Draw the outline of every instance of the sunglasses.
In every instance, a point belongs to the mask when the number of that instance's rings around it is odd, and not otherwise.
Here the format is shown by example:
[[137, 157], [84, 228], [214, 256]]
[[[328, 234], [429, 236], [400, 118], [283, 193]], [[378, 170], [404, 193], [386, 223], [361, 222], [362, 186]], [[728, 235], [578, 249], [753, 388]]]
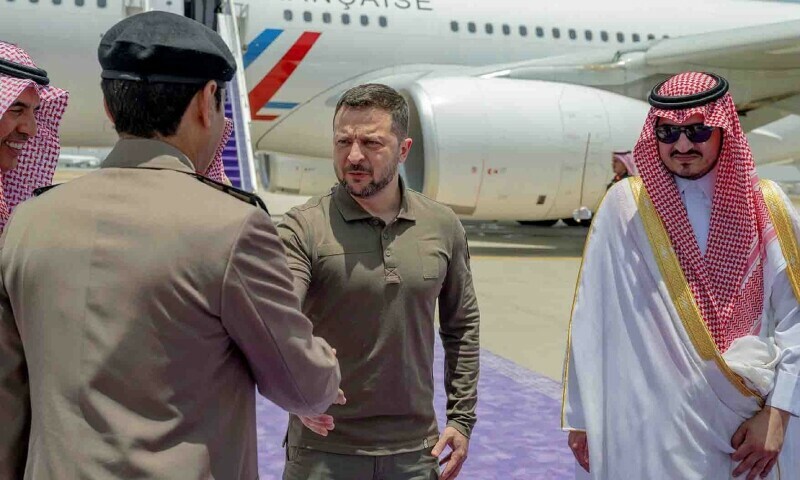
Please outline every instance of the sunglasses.
[[691, 143], [703, 143], [709, 140], [713, 133], [715, 127], [708, 126], [701, 123], [694, 124], [682, 126], [674, 125], [660, 125], [655, 128], [655, 133], [659, 142], [667, 144], [672, 144], [678, 141], [683, 132]]

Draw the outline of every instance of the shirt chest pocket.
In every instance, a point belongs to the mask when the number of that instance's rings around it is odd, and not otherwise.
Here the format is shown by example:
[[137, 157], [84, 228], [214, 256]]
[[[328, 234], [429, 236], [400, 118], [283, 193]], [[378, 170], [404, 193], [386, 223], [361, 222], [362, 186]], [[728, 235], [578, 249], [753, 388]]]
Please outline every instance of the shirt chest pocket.
[[421, 265], [423, 279], [428, 280], [434, 280], [439, 278], [440, 274], [440, 269], [444, 261], [437, 246], [424, 243], [419, 243], [418, 248]]

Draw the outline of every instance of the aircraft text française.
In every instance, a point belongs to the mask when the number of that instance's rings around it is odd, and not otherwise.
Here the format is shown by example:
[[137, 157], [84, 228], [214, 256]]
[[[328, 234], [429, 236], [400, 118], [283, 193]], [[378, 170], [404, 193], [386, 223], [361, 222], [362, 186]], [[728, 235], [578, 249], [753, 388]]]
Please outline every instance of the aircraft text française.
[[[398, 9], [402, 10], [415, 9], [421, 11], [433, 11], [433, 0], [302, 0], [306, 3], [314, 3], [341, 4], [346, 11], [353, 7], [367, 7], [371, 6], [383, 9]], [[290, 1], [299, 1], [297, 0], [287, 0]]]

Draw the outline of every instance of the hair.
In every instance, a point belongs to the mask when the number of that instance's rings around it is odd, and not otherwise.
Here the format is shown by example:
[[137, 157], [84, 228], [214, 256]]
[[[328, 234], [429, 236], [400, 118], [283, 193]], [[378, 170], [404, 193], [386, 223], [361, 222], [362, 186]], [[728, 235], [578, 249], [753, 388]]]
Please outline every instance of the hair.
[[[186, 110], [194, 96], [204, 88], [205, 84], [151, 83], [114, 79], [102, 79], [101, 86], [105, 100], [114, 122], [115, 130], [120, 134], [127, 134], [143, 138], [152, 138], [158, 135], [165, 137], [174, 135]], [[215, 91], [216, 109], [220, 110], [222, 98], [221, 87]]]
[[392, 131], [400, 141], [407, 138], [409, 129], [409, 107], [404, 97], [391, 87], [381, 84], [363, 84], [346, 91], [339, 100], [336, 106], [334, 118], [342, 107], [358, 109], [376, 108], [391, 114], [392, 120]]

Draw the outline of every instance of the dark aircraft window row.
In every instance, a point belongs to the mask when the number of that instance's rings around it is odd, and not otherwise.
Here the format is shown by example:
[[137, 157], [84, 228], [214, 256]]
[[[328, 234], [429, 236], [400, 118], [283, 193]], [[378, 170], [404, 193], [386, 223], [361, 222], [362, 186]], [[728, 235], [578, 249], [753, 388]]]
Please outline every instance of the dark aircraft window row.
[[[523, 38], [529, 36], [529, 27], [522, 25], [515, 29], [507, 24], [503, 24], [500, 29], [503, 35], [510, 36], [514, 32]], [[495, 25], [491, 23], [484, 23], [480, 29], [489, 35], [495, 34]], [[476, 22], [466, 22], [466, 30], [470, 33], [474, 34], [478, 32], [479, 26]], [[542, 26], [538, 26], [534, 28], [535, 37], [544, 38], [548, 32]], [[565, 31], [570, 40], [577, 40], [579, 36], [578, 30], [571, 28]], [[560, 39], [562, 36], [562, 30], [556, 27], [551, 29], [549, 32], [554, 39]], [[586, 41], [593, 41], [595, 37], [593, 30], [583, 30], [583, 36]], [[462, 25], [457, 21], [450, 21], [450, 27], [451, 31], [456, 33], [460, 31]], [[611, 37], [607, 31], [599, 31], [599, 39], [605, 42], [609, 41]], [[622, 32], [616, 32], [616, 39], [618, 43], [626, 43], [626, 34]], [[635, 43], [642, 41], [642, 36], [638, 33], [634, 33], [630, 35], [630, 40]], [[657, 37], [653, 34], [646, 34], [647, 40], [653, 40]], [[670, 38], [667, 34], [662, 38]]]
[[[96, 0], [96, 4], [98, 8], [107, 8], [107, 0]], [[73, 0], [75, 5], [75, 6], [82, 7], [86, 5], [87, 0]], [[61, 5], [65, 3], [70, 3], [70, 0], [51, 0], [54, 5]], [[40, 2], [40, 0], [29, 0], [30, 3], [36, 4]], [[17, 0], [7, 0], [7, 2], [13, 2]], [[42, 0], [43, 3], [47, 0]], [[25, 1], [21, 0], [19, 1]]]
[[[343, 25], [349, 25], [353, 22], [358, 22], [365, 27], [370, 25], [370, 17], [367, 15], [356, 15], [352, 16], [348, 13], [342, 13], [339, 17], [339, 19]], [[333, 14], [326, 12], [321, 15], [322, 22], [326, 24], [331, 24], [333, 21]], [[309, 23], [313, 21], [313, 14], [309, 11], [304, 11], [302, 17], [304, 22]], [[378, 16], [378, 25], [383, 28], [388, 27], [388, 19], [384, 16]], [[284, 19], [291, 22], [294, 18], [293, 10], [284, 10]]]

